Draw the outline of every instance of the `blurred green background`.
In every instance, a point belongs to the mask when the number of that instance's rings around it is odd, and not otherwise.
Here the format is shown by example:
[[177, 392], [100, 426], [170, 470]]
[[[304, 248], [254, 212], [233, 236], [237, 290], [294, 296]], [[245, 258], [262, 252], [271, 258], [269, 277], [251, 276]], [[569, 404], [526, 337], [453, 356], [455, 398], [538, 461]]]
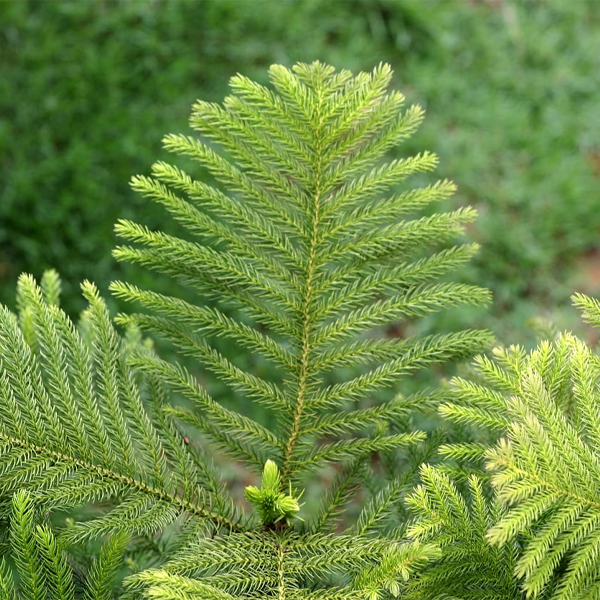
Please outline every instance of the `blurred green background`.
[[474, 204], [481, 216], [468, 235], [483, 245], [478, 259], [461, 277], [492, 289], [496, 300], [490, 312], [460, 313], [466, 325], [491, 327], [502, 341], [528, 341], [528, 320], [537, 315], [553, 319], [560, 327], [580, 328], [576, 312], [569, 307], [569, 295], [574, 289], [600, 294], [600, 3], [594, 0], [517, 1], [423, 0], [223, 0], [35, 1], [17, 0], [0, 2], [0, 300], [12, 306], [16, 279], [21, 270], [39, 274], [53, 266], [63, 275], [66, 306], [71, 313], [81, 308], [77, 285], [83, 278], [95, 279], [105, 294], [108, 281], [124, 275], [143, 285], [152, 276], [117, 265], [110, 256], [116, 218], [134, 218], [154, 227], [165, 225], [163, 212], [129, 191], [128, 180], [135, 173], [147, 173], [153, 160], [168, 157], [159, 147], [163, 133], [186, 131], [190, 106], [195, 99], [219, 100], [226, 92], [228, 77], [238, 71], [265, 82], [267, 65], [318, 59], [350, 70], [365, 70], [384, 60], [395, 68], [394, 85], [428, 110], [427, 122], [402, 151], [435, 150], [442, 161], [436, 176], [454, 178], [460, 189], [450, 205]]

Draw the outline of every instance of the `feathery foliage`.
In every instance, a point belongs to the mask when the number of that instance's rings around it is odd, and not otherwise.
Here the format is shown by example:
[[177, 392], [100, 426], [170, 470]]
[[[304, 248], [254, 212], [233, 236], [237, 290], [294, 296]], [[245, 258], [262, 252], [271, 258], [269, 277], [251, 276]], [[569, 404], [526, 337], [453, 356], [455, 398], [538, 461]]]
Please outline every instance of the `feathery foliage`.
[[[488, 437], [498, 439], [490, 448], [478, 442], [449, 445], [441, 450], [449, 457], [484, 461], [498, 502], [505, 508], [488, 528], [487, 539], [492, 546], [510, 550], [511, 556], [516, 542], [520, 547], [513, 573], [526, 597], [568, 600], [600, 597], [600, 505], [597, 500], [600, 489], [600, 459], [597, 449], [597, 440], [600, 433], [600, 359], [586, 344], [569, 333], [562, 333], [529, 353], [517, 346], [495, 349], [495, 361], [480, 356], [475, 364], [482, 383], [476, 383], [459, 378], [454, 379], [455, 400], [440, 406], [441, 413], [454, 422], [488, 432]], [[600, 306], [597, 301], [582, 295], [574, 295], [574, 304], [583, 309], [585, 320], [596, 325], [600, 323]], [[452, 495], [437, 484], [437, 493], [447, 501]]]
[[[423, 116], [420, 107], [403, 108], [402, 94], [387, 91], [392, 73], [386, 65], [356, 76], [318, 63], [270, 68], [271, 89], [236, 75], [223, 105], [197, 102], [190, 123], [200, 136], [168, 135], [164, 147], [199, 162], [215, 181], [209, 185], [164, 162], [155, 163], [151, 177], [134, 177], [133, 188], [162, 205], [185, 228], [187, 237], [178, 237], [121, 220], [116, 231], [128, 243], [115, 249], [116, 257], [167, 275], [197, 294], [197, 302], [115, 281], [112, 292], [143, 307], [141, 312], [117, 316], [125, 332], [119, 335], [95, 286], [87, 281], [81, 287], [88, 306], [76, 325], [59, 307], [60, 281], [55, 271], [45, 273], [39, 285], [28, 274], [19, 278], [17, 313], [0, 308], [0, 596], [15, 599], [254, 599], [383, 600], [398, 597], [433, 600], [518, 599], [583, 600], [600, 598], [600, 357], [570, 333], [555, 334], [530, 353], [515, 345], [475, 359], [473, 378], [455, 377], [449, 387], [403, 395], [394, 388], [399, 379], [432, 364], [470, 356], [486, 347], [490, 334], [476, 330], [398, 339], [384, 336], [386, 325], [449, 307], [487, 302], [486, 290], [447, 281], [446, 276], [473, 256], [475, 244], [450, 245], [474, 215], [472, 209], [410, 217], [454, 191], [448, 180], [415, 189], [395, 188], [411, 175], [431, 170], [437, 162], [431, 153], [387, 160], [388, 151], [414, 132]], [[247, 470], [246, 503], [227, 487], [210, 458], [227, 455]], [[444, 431], [418, 431], [411, 414], [434, 407], [456, 429], [442, 446]], [[166, 338], [186, 361], [167, 362], [140, 331]], [[600, 302], [577, 293], [573, 298], [588, 323], [600, 327]], [[307, 511], [299, 499], [318, 480], [318, 509]], [[246, 353], [245, 361], [229, 359], [222, 343], [237, 343]], [[245, 401], [264, 408], [264, 420], [245, 415]], [[227, 403], [214, 395], [216, 381], [230, 390]], [[354, 520], [343, 514], [350, 503], [360, 511]], [[323, 486], [327, 467], [337, 475]]]
[[[119, 221], [116, 233], [129, 244], [118, 247], [114, 256], [167, 275], [199, 293], [199, 305], [122, 282], [112, 284], [112, 293], [137, 303], [149, 311], [119, 316], [119, 323], [157, 333], [230, 387], [232, 395], [263, 405], [276, 429], [266, 429], [262, 423], [219, 408], [186, 368], [134, 349], [131, 363], [192, 402], [200, 416], [184, 408], [168, 408], [168, 415], [199, 430], [207, 442], [257, 473], [268, 460], [279, 466], [282, 491], [291, 500], [312, 474], [333, 462], [347, 471], [323, 497], [320, 514], [307, 525], [312, 532], [325, 530], [349, 497], [355, 464], [364, 464], [372, 453], [392, 453], [425, 438], [421, 431], [391, 431], [389, 424], [419, 405], [364, 402], [405, 375], [434, 363], [468, 356], [489, 343], [487, 332], [471, 331], [399, 340], [387, 339], [379, 333], [384, 325], [457, 305], [486, 303], [490, 294], [481, 288], [439, 280], [469, 259], [477, 249], [475, 244], [446, 245], [475, 215], [471, 209], [414, 218], [408, 216], [450, 195], [455, 187], [449, 180], [414, 189], [394, 189], [411, 175], [432, 170], [438, 160], [431, 153], [385, 161], [386, 152], [415, 131], [424, 115], [417, 105], [404, 110], [403, 94], [387, 91], [392, 73], [386, 64], [355, 76], [318, 63], [287, 68], [275, 65], [268, 71], [274, 91], [238, 75], [231, 79], [232, 94], [221, 105], [196, 102], [190, 123], [200, 137], [169, 135], [164, 138], [165, 149], [197, 161], [216, 180], [213, 186], [194, 179], [180, 168], [161, 161], [153, 165], [152, 176], [136, 176], [132, 188], [161, 205], [186, 229], [193, 241], [164, 234], [130, 221]], [[366, 506], [361, 533], [367, 535], [390, 509], [409, 479], [404, 477], [402, 487], [393, 482]], [[230, 361], [219, 349], [218, 340], [227, 338], [247, 350], [266, 378]], [[260, 506], [257, 488], [248, 488], [247, 499]], [[274, 521], [276, 516], [262, 509], [262, 522]], [[341, 368], [351, 376], [339, 379]]]
[[44, 600], [74, 600], [79, 597], [88, 600], [109, 600], [114, 597], [113, 591], [128, 539], [125, 534], [115, 534], [102, 546], [100, 554], [94, 561], [84, 581], [79, 581], [76, 573], [69, 563], [69, 557], [47, 524], [40, 524], [41, 517], [38, 513], [34, 499], [26, 490], [20, 490], [13, 495], [10, 516], [10, 557], [15, 563], [18, 575], [17, 586], [4, 559], [0, 560], [0, 589], [3, 599]]
[[498, 522], [504, 513], [498, 501], [490, 501], [482, 480], [474, 474], [468, 479], [468, 495], [463, 496], [449, 477], [442, 470], [426, 465], [421, 470], [422, 483], [407, 500], [419, 518], [408, 530], [409, 538], [422, 541], [434, 541], [441, 549], [441, 558], [423, 571], [420, 577], [412, 579], [407, 587], [406, 597], [433, 600], [456, 598], [466, 599], [511, 600], [523, 597], [513, 574], [518, 548], [514, 540], [501, 548], [488, 544], [487, 531]]
[[[263, 598], [384, 599], [398, 596], [410, 574], [449, 555], [427, 540], [406, 538], [404, 526], [392, 527], [423, 460], [434, 453], [440, 438], [412, 428], [409, 413], [436, 403], [438, 391], [399, 396], [392, 389], [398, 380], [432, 364], [471, 356], [488, 345], [489, 333], [475, 330], [393, 340], [384, 335], [385, 326], [454, 306], [487, 303], [490, 294], [479, 287], [448, 282], [446, 276], [473, 256], [475, 244], [451, 245], [475, 215], [472, 209], [418, 216], [421, 210], [455, 191], [449, 180], [411, 189], [403, 184], [409, 176], [433, 170], [438, 159], [431, 153], [387, 160], [387, 153], [415, 131], [424, 115], [419, 107], [404, 108], [404, 96], [388, 89], [392, 73], [387, 65], [356, 75], [317, 63], [269, 69], [272, 90], [238, 75], [231, 79], [232, 94], [221, 105], [196, 102], [190, 123], [199, 136], [167, 135], [164, 148], [197, 161], [214, 178], [214, 185], [195, 180], [178, 166], [156, 162], [151, 175], [134, 177], [133, 188], [161, 205], [187, 230], [184, 238], [121, 220], [115, 228], [126, 244], [115, 249], [115, 256], [169, 276], [198, 295], [197, 303], [116, 281], [111, 287], [115, 295], [141, 304], [142, 312], [118, 315], [126, 334], [118, 334], [95, 287], [87, 282], [81, 287], [88, 306], [77, 326], [59, 308], [60, 281], [48, 272], [39, 286], [26, 274], [19, 281], [18, 316], [0, 308], [0, 517], [8, 520], [20, 587], [26, 597], [45, 598], [48, 586], [61, 597], [109, 598], [127, 540], [139, 553], [129, 560], [122, 596], [126, 598]], [[236, 501], [207, 457], [228, 455], [247, 469], [250, 482], [263, 474], [262, 485], [247, 485], [245, 496], [253, 511]], [[333, 464], [339, 476], [324, 489], [316, 514], [304, 514], [299, 500], [305, 488]], [[68, 557], [105, 536], [111, 536], [87, 571], [86, 585]], [[141, 329], [167, 339], [187, 360], [181, 364], [163, 359], [141, 336]], [[356, 522], [338, 522], [343, 509], [354, 497], [357, 483], [366, 490]], [[247, 351], [247, 363], [229, 359], [219, 345], [227, 340]], [[214, 380], [226, 385], [236, 403], [220, 403], [210, 389]], [[264, 422], [246, 416], [242, 402], [255, 402], [266, 410]], [[50, 529], [56, 510], [75, 515], [73, 523]], [[2, 563], [2, 586], [12, 590], [10, 570]], [[209, 386], [202, 384], [189, 359], [197, 361]], [[33, 511], [50, 516], [34, 529]], [[77, 512], [83, 505], [92, 511], [91, 519]], [[473, 487], [474, 503], [481, 503], [479, 488]]]
[[[468, 260], [477, 248], [471, 244], [447, 247], [438, 245], [456, 235], [475, 215], [471, 209], [410, 219], [405, 216], [453, 193], [451, 181], [397, 192], [393, 187], [413, 174], [433, 169], [437, 159], [430, 153], [384, 162], [385, 152], [414, 132], [424, 115], [418, 106], [402, 111], [404, 99], [400, 92], [386, 92], [392, 73], [386, 64], [356, 76], [315, 62], [290, 69], [275, 65], [268, 72], [276, 92], [238, 75], [231, 79], [232, 94], [221, 105], [196, 102], [190, 122], [201, 138], [172, 134], [163, 139], [167, 150], [196, 159], [223, 187], [201, 183], [174, 165], [155, 163], [151, 177], [135, 176], [132, 187], [162, 205], [195, 237], [190, 241], [156, 232], [129, 221], [120, 221], [116, 229], [120, 237], [136, 245], [121, 246], [114, 252], [117, 259], [138, 263], [199, 290], [200, 306], [120, 282], [113, 284], [113, 292], [152, 311], [119, 316], [119, 321], [162, 335], [229, 385], [235, 394], [264, 405], [277, 424], [276, 432], [266, 430], [259, 422], [214, 412], [210, 399], [185, 369], [135, 351], [132, 362], [144, 372], [154, 374], [193, 401], [203, 414], [198, 420], [179, 408], [170, 414], [201, 428], [207, 438], [253, 470], [261, 471], [267, 458], [280, 464], [282, 484], [297, 483], [308, 473], [333, 462], [347, 462], [369, 453], [403, 447], [423, 438], [419, 432], [372, 435], [373, 425], [397, 418], [397, 410], [362, 408], [360, 401], [389, 386], [400, 377], [432, 363], [467, 356], [490, 340], [484, 331], [467, 331], [418, 339], [390, 340], [375, 334], [385, 324], [457, 305], [487, 302], [487, 290], [437, 280]], [[267, 362], [268, 380], [234, 364], [219, 351], [214, 339], [228, 338]], [[331, 373], [344, 366], [353, 376], [340, 381]], [[433, 244], [435, 252], [425, 256], [422, 251]], [[359, 375], [349, 368], [368, 365]]]
[[[571, 333], [554, 334], [530, 353], [515, 345], [475, 359], [473, 378], [455, 377], [450, 386], [403, 395], [394, 388], [399, 379], [436, 363], [470, 356], [487, 346], [489, 333], [474, 330], [400, 339], [385, 337], [385, 326], [449, 307], [487, 302], [486, 290], [447, 281], [446, 276], [474, 255], [476, 245], [450, 243], [475, 214], [471, 209], [419, 216], [420, 211], [454, 191], [448, 180], [415, 189], [396, 188], [412, 175], [432, 170], [437, 161], [431, 153], [387, 160], [388, 152], [415, 131], [423, 116], [420, 107], [403, 108], [403, 95], [388, 89], [392, 72], [384, 65], [356, 76], [318, 63], [270, 68], [271, 89], [237, 74], [222, 105], [197, 102], [190, 123], [199, 136], [169, 135], [164, 138], [165, 149], [198, 161], [214, 182], [199, 182], [178, 167], [158, 161], [150, 176], [134, 177], [133, 188], [161, 205], [184, 227], [186, 236], [178, 237], [121, 220], [116, 230], [126, 243], [115, 250], [116, 257], [167, 275], [197, 294], [197, 302], [115, 281], [112, 292], [143, 307], [141, 312], [117, 316], [125, 332], [119, 335], [95, 286], [87, 281], [81, 287], [88, 306], [76, 325], [60, 308], [60, 279], [47, 271], [39, 285], [27, 274], [18, 281], [17, 315], [0, 306], [0, 596], [9, 599], [258, 599], [388, 600], [394, 598], [600, 600], [600, 357]], [[227, 455], [246, 469], [245, 503], [222, 480], [211, 458]], [[414, 426], [413, 412], [433, 408], [454, 428], [443, 445], [445, 431], [423, 432]], [[167, 339], [186, 361], [167, 362], [141, 334], [143, 330]], [[588, 323], [600, 327], [600, 302], [577, 293], [573, 298]], [[306, 489], [319, 491], [318, 508], [308, 511], [300, 501]], [[236, 343], [246, 352], [245, 361], [229, 359], [222, 343]], [[263, 407], [264, 420], [246, 416], [247, 401]], [[216, 381], [227, 387], [230, 397], [222, 403], [213, 391]], [[359, 512], [354, 520], [344, 513], [350, 503]]]
[[[69, 529], [63, 534], [72, 542], [118, 530], [132, 534], [158, 530], [186, 513], [221, 523], [232, 529], [243, 527], [242, 520], [222, 489], [199, 485], [203, 472], [184, 453], [185, 442], [172, 427], [164, 427], [164, 418], [160, 415], [161, 399], [156, 386], [147, 381], [141, 386], [127, 362], [129, 351], [138, 345], [121, 339], [112, 325], [108, 312], [95, 287], [87, 282], [82, 285], [83, 293], [89, 304], [78, 329], [55, 303], [55, 274], [48, 273], [39, 287], [29, 275], [19, 279], [20, 319], [4, 308], [0, 309], [0, 340], [3, 348], [0, 382], [0, 434], [2, 465], [0, 493], [4, 499], [19, 490], [29, 490], [37, 504], [48, 509], [62, 510], [87, 503], [113, 499], [118, 503], [106, 515]], [[11, 505], [1, 502], [0, 514], [4, 515]]]

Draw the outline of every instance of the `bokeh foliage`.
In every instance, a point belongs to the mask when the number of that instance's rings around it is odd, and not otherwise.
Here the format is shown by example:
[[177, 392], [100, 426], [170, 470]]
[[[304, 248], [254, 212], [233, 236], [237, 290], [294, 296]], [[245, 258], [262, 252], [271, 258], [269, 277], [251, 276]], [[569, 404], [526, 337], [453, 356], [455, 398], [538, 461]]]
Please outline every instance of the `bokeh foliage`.
[[[238, 71], [261, 81], [267, 64], [322, 59], [341, 68], [365, 71], [384, 59], [396, 69], [394, 82], [412, 102], [423, 104], [428, 113], [424, 127], [401, 152], [430, 148], [441, 156], [436, 177], [452, 177], [460, 187], [454, 205], [474, 204], [481, 214], [470, 235], [484, 247], [464, 279], [492, 289], [496, 297], [492, 326], [502, 339], [518, 340], [526, 318], [546, 312], [564, 325], [554, 307], [566, 306], [572, 288], [596, 294], [599, 284], [593, 266], [600, 229], [600, 113], [596, 102], [600, 81], [600, 5], [592, 0], [470, 1], [350, 0], [334, 2], [315, 0], [266, 0], [30, 1], [0, 2], [0, 299], [11, 304], [17, 275], [24, 270], [38, 275], [50, 266], [63, 273], [66, 308], [76, 311], [78, 282], [91, 276], [104, 291], [109, 281], [124, 274], [109, 254], [114, 242], [112, 227], [117, 218], [141, 217], [148, 226], [163, 226], [164, 214], [128, 190], [127, 181], [133, 173], [144, 173], [158, 155], [162, 134], [186, 130], [189, 107], [198, 96], [212, 101], [223, 96], [229, 74]], [[469, 325], [480, 325], [481, 315], [463, 314]], [[143, 284], [143, 275], [136, 271], [135, 280]]]

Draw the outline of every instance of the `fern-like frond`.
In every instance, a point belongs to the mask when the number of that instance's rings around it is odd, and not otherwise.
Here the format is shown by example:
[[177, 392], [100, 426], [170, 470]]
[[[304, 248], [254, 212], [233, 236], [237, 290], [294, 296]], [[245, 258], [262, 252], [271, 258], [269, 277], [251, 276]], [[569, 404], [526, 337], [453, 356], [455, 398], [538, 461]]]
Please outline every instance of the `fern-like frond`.
[[20, 588], [26, 597], [36, 599], [45, 597], [46, 574], [35, 530], [34, 505], [26, 492], [21, 492], [16, 494], [12, 502], [10, 537], [14, 560], [19, 574]]
[[[166, 150], [195, 159], [214, 178], [214, 185], [197, 180], [176, 166], [156, 162], [150, 176], [136, 176], [131, 183], [137, 192], [163, 205], [188, 233], [186, 240], [127, 221], [119, 221], [116, 231], [128, 244], [116, 249], [116, 257], [169, 275], [200, 293], [199, 305], [116, 281], [111, 288], [118, 297], [136, 302], [150, 312], [119, 316], [119, 321], [161, 335], [229, 386], [232, 394], [264, 405], [279, 427], [273, 435], [257, 423], [219, 408], [185, 368], [136, 352], [132, 364], [146, 374], [159, 376], [165, 383], [194, 402], [198, 416], [178, 408], [167, 410], [171, 416], [198, 427], [214, 444], [258, 472], [269, 457], [280, 464], [284, 482], [296, 482], [327, 462], [346, 462], [370, 452], [384, 452], [421, 438], [416, 434], [372, 435], [375, 419], [392, 420], [397, 413], [392, 403], [364, 409], [363, 413], [345, 409], [394, 384], [401, 377], [434, 363], [466, 357], [489, 343], [487, 332], [471, 331], [398, 342], [378, 338], [377, 329], [393, 321], [409, 319], [454, 306], [486, 303], [490, 294], [478, 287], [437, 281], [468, 260], [478, 248], [474, 245], [441, 247], [463, 230], [476, 214], [471, 208], [412, 219], [406, 216], [452, 194], [455, 186], [447, 180], [414, 189], [396, 189], [411, 175], [433, 170], [438, 160], [431, 152], [385, 161], [385, 153], [415, 131], [424, 115], [419, 106], [403, 110], [403, 95], [387, 91], [392, 73], [387, 64], [354, 76], [317, 62], [288, 69], [275, 64], [269, 72], [273, 90], [238, 75], [231, 80], [232, 93], [221, 105], [199, 101], [194, 105], [190, 124], [200, 136], [170, 135], [163, 140]], [[216, 339], [227, 338], [266, 361], [271, 380], [262, 379], [221, 354]], [[327, 382], [328, 374], [341, 365], [356, 373], [343, 381]]]
[[581, 294], [574, 294], [572, 297], [573, 304], [581, 310], [585, 321], [596, 327], [600, 327], [600, 301], [594, 298]]
[[[167, 598], [256, 598], [260, 597], [295, 598], [344, 598], [372, 600], [388, 598], [388, 593], [397, 591], [410, 574], [439, 554], [433, 545], [414, 543], [400, 543], [356, 536], [346, 536], [282, 534], [274, 532], [268, 534], [234, 534], [218, 540], [202, 539], [193, 544], [159, 570], [148, 570], [127, 580], [131, 589], [145, 590], [148, 597]], [[328, 578], [335, 576], [341, 582], [336, 585], [327, 584]], [[310, 587], [305, 587], [302, 583], [312, 582]]]
[[[507, 507], [501, 518], [490, 528], [487, 537], [491, 544], [505, 548], [522, 539], [525, 545], [515, 565], [516, 576], [523, 580], [522, 587], [527, 597], [550, 597], [557, 600], [596, 598], [600, 577], [599, 562], [600, 550], [600, 456], [597, 450], [597, 441], [600, 434], [600, 364], [595, 354], [582, 342], [570, 334], [562, 334], [551, 342], [543, 342], [530, 354], [517, 347], [496, 350], [495, 361], [479, 358], [476, 363], [483, 385], [454, 380], [456, 392], [455, 402], [442, 405], [442, 413], [452, 420], [492, 431], [498, 442], [483, 456], [499, 501]], [[576, 302], [587, 307], [593, 313], [594, 303], [580, 298]], [[462, 450], [449, 446], [446, 454], [459, 456]]]
[[100, 549], [100, 553], [82, 582], [77, 581], [82, 577], [82, 572], [76, 572], [71, 566], [71, 560], [47, 524], [40, 524], [41, 518], [33, 497], [27, 491], [18, 491], [11, 500], [10, 549], [9, 558], [13, 560], [18, 577], [14, 577], [4, 558], [0, 562], [0, 592], [3, 600], [74, 600], [81, 597], [87, 600], [111, 600], [115, 597], [116, 577], [121, 565], [128, 538], [118, 534], [110, 538]]
[[123, 533], [118, 533], [111, 536], [102, 546], [99, 555], [92, 564], [87, 579], [86, 600], [110, 600], [115, 579], [122, 564], [124, 555], [129, 539], [127, 535]]
[[[110, 511], [94, 520], [77, 524], [63, 533], [62, 541], [71, 542], [121, 531], [134, 535], [162, 529], [181, 515], [189, 515], [234, 529], [242, 527], [240, 516], [222, 488], [218, 492], [221, 498], [213, 500], [216, 491], [202, 485], [203, 475], [188, 454], [183, 437], [164, 427], [163, 405], [152, 414], [147, 405], [153, 402], [150, 385], [141, 388], [126, 360], [132, 350], [118, 335], [111, 322], [105, 305], [93, 284], [85, 283], [82, 288], [89, 305], [84, 314], [83, 329], [79, 330], [51, 300], [56, 297], [57, 284], [41, 289], [29, 275], [19, 280], [20, 305], [26, 316], [31, 344], [27, 342], [16, 317], [5, 308], [0, 308], [0, 338], [3, 350], [0, 362], [0, 509], [4, 514], [10, 507], [6, 501], [14, 492], [28, 490], [36, 504], [51, 509], [66, 509], [94, 502], [109, 501], [115, 504]], [[44, 549], [50, 560], [54, 548], [47, 543]]]
[[425, 465], [421, 470], [421, 483], [407, 500], [418, 519], [408, 529], [408, 536], [413, 539], [438, 544], [441, 549], [440, 559], [426, 566], [419, 575], [410, 581], [406, 588], [407, 597], [431, 600], [446, 598], [502, 600], [513, 600], [526, 597], [520, 590], [514, 572], [519, 546], [513, 541], [501, 548], [490, 545], [487, 536], [488, 529], [497, 524], [504, 512], [497, 501], [490, 502], [480, 479], [472, 475], [468, 482], [468, 494], [462, 495], [450, 478], [437, 468]]

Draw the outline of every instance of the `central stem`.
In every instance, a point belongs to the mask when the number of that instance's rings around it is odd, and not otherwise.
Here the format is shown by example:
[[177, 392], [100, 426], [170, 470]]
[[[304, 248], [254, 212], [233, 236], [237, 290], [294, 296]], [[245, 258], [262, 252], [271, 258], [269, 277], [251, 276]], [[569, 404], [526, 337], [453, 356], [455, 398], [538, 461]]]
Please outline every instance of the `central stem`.
[[282, 477], [284, 484], [289, 479], [291, 468], [291, 462], [293, 458], [294, 448], [299, 436], [300, 428], [310, 371], [310, 356], [311, 346], [310, 342], [312, 325], [311, 320], [311, 311], [313, 296], [314, 263], [316, 254], [317, 240], [316, 232], [319, 215], [319, 199], [318, 194], [315, 198], [316, 205], [313, 220], [313, 231], [309, 253], [306, 276], [306, 287], [303, 301], [302, 320], [302, 334], [301, 343], [302, 347], [295, 410], [286, 449]]
[[310, 234], [308, 246], [308, 257], [305, 270], [305, 287], [302, 300], [301, 323], [301, 351], [295, 407], [286, 447], [282, 475], [282, 482], [286, 485], [292, 474], [292, 464], [295, 447], [298, 441], [310, 374], [310, 364], [312, 325], [312, 307], [314, 296], [314, 290], [315, 264], [319, 242], [318, 234], [321, 215], [322, 175], [321, 120], [321, 90], [317, 88], [317, 112], [318, 120], [315, 129], [315, 150], [314, 179], [315, 183]]
[[286, 596], [285, 577], [285, 569], [284, 565], [285, 553], [285, 549], [282, 543], [276, 542], [277, 564], [278, 590], [278, 600], [285, 600]]

